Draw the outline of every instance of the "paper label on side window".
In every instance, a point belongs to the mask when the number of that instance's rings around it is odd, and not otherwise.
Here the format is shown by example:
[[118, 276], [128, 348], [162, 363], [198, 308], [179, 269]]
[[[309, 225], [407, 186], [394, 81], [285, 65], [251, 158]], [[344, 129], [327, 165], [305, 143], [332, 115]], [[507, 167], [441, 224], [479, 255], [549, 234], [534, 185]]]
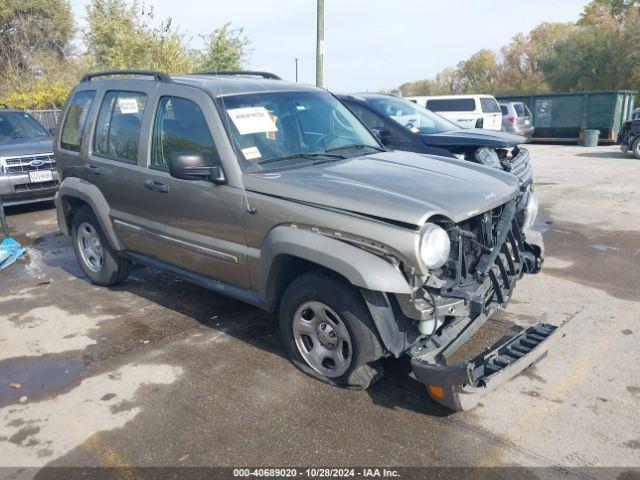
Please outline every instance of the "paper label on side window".
[[254, 146], [255, 147], [251, 147], [242, 149], [242, 152], [246, 160], [251, 160], [259, 158], [261, 158], [261, 154], [258, 148]]
[[138, 111], [138, 106], [136, 98], [118, 98], [118, 106], [122, 114], [137, 114], [139, 110]]
[[263, 107], [247, 107], [227, 110], [227, 112], [241, 135], [253, 134], [254, 133], [277, 132], [278, 130], [268, 111]]

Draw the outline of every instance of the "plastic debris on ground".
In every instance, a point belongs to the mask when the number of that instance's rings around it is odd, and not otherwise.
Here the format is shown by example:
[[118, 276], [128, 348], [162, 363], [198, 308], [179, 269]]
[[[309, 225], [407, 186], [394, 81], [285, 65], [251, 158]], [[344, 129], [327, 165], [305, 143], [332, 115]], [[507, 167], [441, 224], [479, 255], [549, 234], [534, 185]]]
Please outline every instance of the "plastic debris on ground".
[[10, 237], [6, 237], [0, 244], [0, 270], [5, 268], [12, 264], [23, 256], [26, 250], [17, 241]]

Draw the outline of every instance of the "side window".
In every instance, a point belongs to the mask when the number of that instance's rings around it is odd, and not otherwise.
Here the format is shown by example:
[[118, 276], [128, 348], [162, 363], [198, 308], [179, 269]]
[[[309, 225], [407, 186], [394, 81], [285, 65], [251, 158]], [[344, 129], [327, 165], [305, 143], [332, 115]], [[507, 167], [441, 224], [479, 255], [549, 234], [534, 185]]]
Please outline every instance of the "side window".
[[442, 111], [447, 112], [474, 112], [476, 109], [476, 104], [474, 98], [460, 98], [456, 99], [431, 99], [427, 101], [426, 108], [434, 112], [438, 112]]
[[94, 153], [110, 158], [132, 162], [137, 162], [138, 145], [142, 119], [146, 103], [146, 95], [141, 93], [118, 91], [108, 91], [104, 97], [100, 109], [96, 126], [94, 144]]
[[500, 105], [500, 108], [503, 115], [508, 115], [508, 107], [505, 105]]
[[214, 165], [218, 160], [209, 128], [201, 109], [192, 101], [177, 97], [167, 97], [160, 98], [155, 118], [153, 133], [151, 157], [151, 167], [168, 170], [170, 158], [172, 154], [181, 152], [186, 153], [198, 153], [202, 155], [208, 165]]
[[61, 136], [61, 147], [66, 150], [79, 151], [82, 140], [84, 128], [91, 105], [95, 95], [95, 91], [83, 91], [75, 94], [71, 101], [63, 126]]
[[383, 122], [376, 115], [372, 113], [366, 108], [354, 103], [346, 102], [347, 105], [357, 117], [371, 129], [376, 128], [384, 128], [385, 126]]
[[501, 111], [495, 99], [490, 97], [481, 97], [480, 99], [481, 109], [483, 113], [497, 113]]

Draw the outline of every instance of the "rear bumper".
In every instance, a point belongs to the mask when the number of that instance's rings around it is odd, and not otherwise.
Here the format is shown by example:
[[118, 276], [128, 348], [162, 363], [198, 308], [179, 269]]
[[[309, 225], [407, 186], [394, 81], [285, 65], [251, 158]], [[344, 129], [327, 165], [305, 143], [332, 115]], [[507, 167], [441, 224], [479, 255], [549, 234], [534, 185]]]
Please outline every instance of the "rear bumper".
[[[427, 386], [428, 393], [433, 400], [454, 411], [469, 410], [477, 405], [482, 395], [496, 388], [526, 369], [542, 360], [556, 339], [562, 336], [561, 332], [564, 326], [558, 327], [544, 323], [540, 323], [528, 328], [505, 342], [487, 354], [478, 357], [470, 361], [452, 365], [446, 365], [446, 355], [450, 355], [480, 328], [475, 322], [482, 324], [487, 318], [480, 314], [474, 321], [470, 321], [460, 334], [435, 357], [431, 351], [428, 355], [412, 357], [411, 363], [414, 374], [419, 381]], [[461, 343], [456, 341], [466, 333], [469, 333]], [[444, 359], [438, 361], [433, 358]]]

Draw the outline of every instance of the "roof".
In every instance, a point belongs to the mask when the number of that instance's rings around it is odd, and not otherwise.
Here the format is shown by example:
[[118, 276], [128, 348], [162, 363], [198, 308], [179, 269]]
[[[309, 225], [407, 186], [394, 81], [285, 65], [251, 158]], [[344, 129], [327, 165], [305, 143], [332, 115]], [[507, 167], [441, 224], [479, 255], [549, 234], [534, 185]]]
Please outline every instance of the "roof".
[[494, 98], [492, 94], [462, 94], [458, 95], [454, 94], [455, 95], [435, 95], [413, 96], [408, 96], [403, 98], [418, 98], [425, 99], [423, 98], [434, 99], [455, 99], [474, 98], [478, 98], [480, 97], [485, 98], [489, 97]]
[[155, 81], [173, 84], [180, 84], [195, 87], [207, 91], [211, 96], [218, 97], [229, 95], [267, 92], [290, 91], [321, 91], [317, 87], [292, 83], [281, 80], [278, 76], [269, 72], [245, 71], [230, 71], [208, 72], [171, 76], [163, 72], [142, 70], [111, 70], [109, 71], [88, 73], [82, 79], [80, 83], [86, 85], [97, 82], [114, 82], [121, 83], [145, 81]]
[[380, 98], [404, 98], [393, 94], [383, 93], [372, 93], [366, 92], [364, 93], [358, 93], [338, 94], [335, 95], [339, 98], [350, 98], [358, 100], [362, 100]]
[[218, 97], [229, 95], [255, 93], [263, 92], [296, 91], [302, 90], [313, 91], [322, 91], [315, 86], [303, 85], [281, 80], [259, 78], [246, 76], [232, 75], [228, 76], [222, 75], [193, 74], [189, 75], [171, 77], [174, 82], [180, 84], [193, 86], [205, 90], [213, 96]]

